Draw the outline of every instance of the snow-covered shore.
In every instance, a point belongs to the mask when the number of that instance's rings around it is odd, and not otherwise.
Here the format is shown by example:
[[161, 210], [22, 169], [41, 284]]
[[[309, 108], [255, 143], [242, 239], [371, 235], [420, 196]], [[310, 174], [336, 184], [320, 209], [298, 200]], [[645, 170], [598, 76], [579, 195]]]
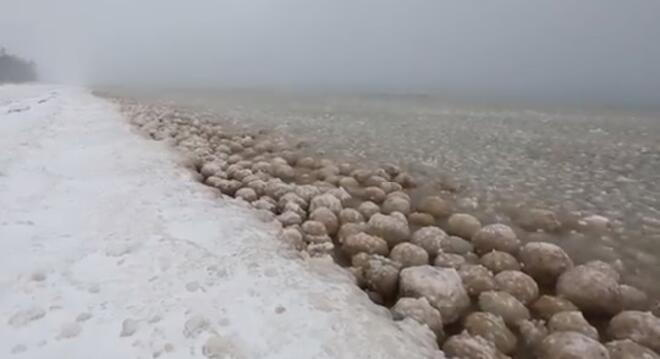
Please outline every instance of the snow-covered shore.
[[193, 180], [176, 155], [159, 143], [146, 141], [133, 132], [114, 106], [82, 89], [42, 85], [12, 86], [0, 86], [0, 319], [0, 357], [43, 358], [191, 358], [195, 357], [240, 358], [415, 358], [442, 357], [428, 331], [409, 320], [394, 323], [385, 309], [374, 305], [337, 265], [320, 260], [302, 260], [283, 250], [275, 238], [276, 227], [258, 220], [252, 211], [231, 200], [218, 199], [217, 194]]

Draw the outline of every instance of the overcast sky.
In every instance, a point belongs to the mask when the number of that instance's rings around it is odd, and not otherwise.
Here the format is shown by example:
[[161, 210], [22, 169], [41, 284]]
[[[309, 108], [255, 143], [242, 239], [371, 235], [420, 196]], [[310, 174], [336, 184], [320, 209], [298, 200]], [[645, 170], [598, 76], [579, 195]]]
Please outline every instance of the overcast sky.
[[46, 80], [65, 82], [195, 86], [335, 87], [416, 90], [431, 89], [459, 93], [549, 98], [647, 105], [660, 103], [660, 0], [426, 0], [111, 0], [0, 0], [0, 42], [11, 51], [34, 58]]

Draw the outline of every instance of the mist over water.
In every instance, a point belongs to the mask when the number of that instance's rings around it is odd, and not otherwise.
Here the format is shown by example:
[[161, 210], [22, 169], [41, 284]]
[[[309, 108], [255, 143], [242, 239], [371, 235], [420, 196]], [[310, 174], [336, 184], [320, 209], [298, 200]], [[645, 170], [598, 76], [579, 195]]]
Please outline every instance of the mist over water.
[[33, 0], [12, 0], [4, 3], [0, 18], [0, 42], [12, 50], [37, 61], [44, 80], [93, 84], [115, 84], [150, 87], [333, 89], [390, 92], [432, 92], [464, 97], [605, 106], [656, 107], [660, 101], [660, 21], [660, 2], [649, 0], [522, 1], [510, 0], [488, 3], [473, 1], [405, 1], [384, 0], [346, 1], [261, 0], [249, 1], [105, 1], [64, 0], [56, 2]]

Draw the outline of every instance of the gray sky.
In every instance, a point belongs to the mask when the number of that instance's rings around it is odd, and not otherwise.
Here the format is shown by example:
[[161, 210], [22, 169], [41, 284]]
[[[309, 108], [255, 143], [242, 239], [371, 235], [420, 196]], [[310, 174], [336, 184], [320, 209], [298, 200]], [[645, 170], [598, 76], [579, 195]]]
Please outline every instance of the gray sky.
[[656, 0], [426, 0], [190, 0], [186, 1], [150, 0], [1, 0], [0, 42], [11, 50], [37, 60], [44, 78], [52, 81], [187, 86], [367, 87], [379, 89], [423, 90], [428, 89], [479, 95], [535, 97], [582, 102], [651, 105], [660, 103], [660, 1]]

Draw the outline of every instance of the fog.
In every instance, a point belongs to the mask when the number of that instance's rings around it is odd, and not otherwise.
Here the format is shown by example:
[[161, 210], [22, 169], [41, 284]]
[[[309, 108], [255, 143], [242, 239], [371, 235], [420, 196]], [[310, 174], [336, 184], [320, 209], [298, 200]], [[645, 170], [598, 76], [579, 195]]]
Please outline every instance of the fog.
[[367, 89], [381, 91], [436, 91], [450, 94], [618, 105], [651, 106], [660, 104], [660, 0], [503, 0], [499, 1], [445, 0], [250, 0], [196, 0], [192, 1], [136, 0], [2, 0], [0, 15], [0, 43], [11, 51], [35, 60], [44, 80], [96, 85], [115, 84], [143, 86]]

